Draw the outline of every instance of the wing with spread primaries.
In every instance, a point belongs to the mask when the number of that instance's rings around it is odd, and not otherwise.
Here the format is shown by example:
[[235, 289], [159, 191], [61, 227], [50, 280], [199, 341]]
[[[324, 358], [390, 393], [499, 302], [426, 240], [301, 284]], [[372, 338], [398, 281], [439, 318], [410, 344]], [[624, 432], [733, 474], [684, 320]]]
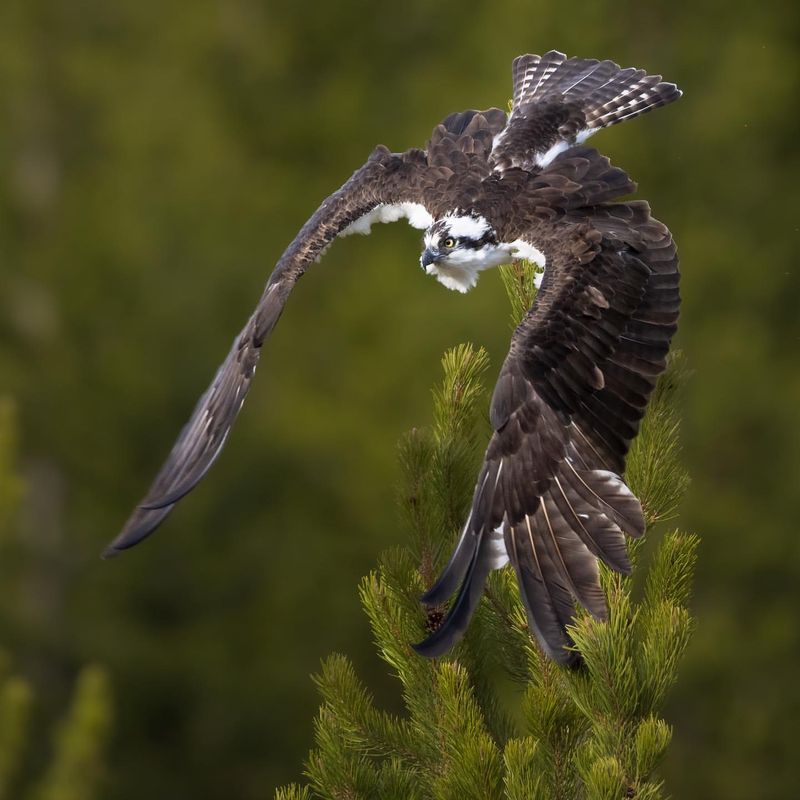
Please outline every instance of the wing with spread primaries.
[[324, 201], [287, 248], [270, 277], [260, 301], [204, 395], [200, 399], [148, 493], [103, 555], [107, 558], [129, 548], [148, 536], [165, 518], [177, 502], [201, 480], [221, 452], [251, 384], [263, 344], [277, 322], [294, 285], [307, 269], [337, 237], [354, 233], [369, 234], [372, 223], [394, 221], [405, 217], [413, 227], [426, 228], [435, 216], [454, 206], [454, 193], [467, 190], [471, 182], [479, 181], [491, 171], [488, 160], [493, 138], [505, 123], [505, 114], [495, 108], [483, 112], [468, 111], [450, 115], [434, 130], [426, 150], [413, 149], [397, 154], [379, 146], [365, 163], [340, 189]]
[[[504, 562], [498, 559], [498, 540], [505, 541], [505, 554], [515, 568], [529, 623], [546, 652], [561, 663], [574, 664], [580, 659], [566, 630], [580, 605], [599, 618], [605, 618], [606, 607], [599, 580], [598, 558], [615, 570], [629, 572], [624, 534], [639, 536], [645, 529], [640, 504], [622, 480], [625, 458], [658, 375], [663, 371], [670, 340], [676, 329], [679, 301], [676, 251], [667, 228], [651, 217], [646, 202], [634, 202], [572, 208], [555, 221], [543, 223], [528, 235], [529, 241], [545, 251], [548, 266], [534, 306], [515, 332], [493, 396], [490, 415], [494, 431], [476, 487], [471, 513], [453, 556], [436, 584], [422, 598], [427, 605], [439, 605], [458, 592], [441, 626], [416, 649], [426, 656], [440, 656], [463, 636], [490, 571]], [[577, 151], [587, 159], [592, 154], [584, 149]], [[600, 165], [608, 162], [593, 154]]]
[[153, 531], [169, 513], [173, 506], [202, 479], [221, 451], [250, 387], [262, 346], [280, 317], [287, 299], [297, 281], [338, 235], [354, 232], [368, 232], [371, 222], [396, 220], [404, 216], [418, 227], [426, 227], [431, 219], [425, 201], [425, 189], [442, 176], [428, 166], [425, 153], [417, 149], [396, 155], [379, 146], [362, 167], [336, 192], [326, 199], [285, 251], [269, 279], [261, 299], [206, 392], [200, 399], [162, 468], [140, 505], [134, 510], [121, 532], [103, 553], [106, 558], [134, 545]]

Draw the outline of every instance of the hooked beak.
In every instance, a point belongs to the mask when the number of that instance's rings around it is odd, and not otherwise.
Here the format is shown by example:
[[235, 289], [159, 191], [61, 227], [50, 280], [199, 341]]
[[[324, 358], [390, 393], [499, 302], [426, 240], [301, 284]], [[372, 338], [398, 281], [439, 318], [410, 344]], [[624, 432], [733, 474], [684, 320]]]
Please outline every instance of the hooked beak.
[[420, 258], [420, 262], [422, 269], [428, 273], [431, 271], [427, 268], [436, 262], [436, 256], [434, 252], [430, 249], [425, 249]]

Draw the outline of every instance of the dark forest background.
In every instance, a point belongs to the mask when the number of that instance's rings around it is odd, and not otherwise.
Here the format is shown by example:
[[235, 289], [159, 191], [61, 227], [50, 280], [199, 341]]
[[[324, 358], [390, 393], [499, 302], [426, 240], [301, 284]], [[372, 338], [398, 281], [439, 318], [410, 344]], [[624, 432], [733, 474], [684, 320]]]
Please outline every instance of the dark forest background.
[[686, 91], [680, 103], [600, 134], [591, 141], [639, 181], [641, 194], [673, 231], [682, 257], [684, 307], [678, 341], [695, 373], [682, 400], [684, 457], [693, 477], [680, 525], [702, 536], [694, 609], [699, 623], [666, 715], [677, 731], [663, 773], [675, 798], [744, 800], [795, 796], [797, 783], [800, 539], [797, 534], [800, 452], [798, 125], [800, 8], [797, 3], [641, 2], [602, 0], [581, 6], [532, 1], [295, 4], [286, 0], [79, 0], [4, 0], [0, 6], [0, 394], [17, 404], [24, 500], [15, 532], [0, 544], [0, 639], [38, 691], [37, 720], [62, 708], [78, 668], [89, 661], [104, 664], [112, 677], [117, 716], [105, 787], [106, 798], [264, 798], [275, 785], [299, 777], [318, 700], [309, 676], [331, 650], [348, 652], [386, 707], [398, 707], [397, 689], [375, 656], [355, 588], [382, 550], [404, 539], [395, 505], [396, 439], [409, 427], [430, 422], [430, 393], [444, 348], [465, 340], [487, 347], [497, 370], [509, 339], [508, 310], [498, 274], [489, 273], [467, 297], [447, 291], [418, 270], [419, 233], [401, 224], [339, 242], [299, 286], [265, 354], [253, 391], [224, 455], [200, 490], [189, 497], [153, 539], [113, 563], [97, 557], [141, 496], [255, 302], [277, 256], [321, 200], [342, 183], [379, 141], [396, 150], [423, 144], [434, 124], [453, 110], [506, 104], [513, 56], [553, 48], [659, 71]]

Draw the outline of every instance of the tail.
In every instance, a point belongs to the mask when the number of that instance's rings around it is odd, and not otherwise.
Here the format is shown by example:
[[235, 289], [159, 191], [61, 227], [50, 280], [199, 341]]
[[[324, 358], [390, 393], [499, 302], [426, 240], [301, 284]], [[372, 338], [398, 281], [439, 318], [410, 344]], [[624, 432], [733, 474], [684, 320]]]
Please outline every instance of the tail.
[[632, 68], [623, 69], [611, 60], [571, 58], [557, 51], [550, 51], [542, 56], [534, 55], [521, 55], [513, 61], [513, 110], [530, 103], [554, 100], [567, 101], [577, 104], [585, 115], [586, 127], [577, 138], [579, 143], [596, 131], [642, 114], [678, 99], [682, 94], [675, 84], [661, 81], [661, 75], [648, 75], [644, 70]]

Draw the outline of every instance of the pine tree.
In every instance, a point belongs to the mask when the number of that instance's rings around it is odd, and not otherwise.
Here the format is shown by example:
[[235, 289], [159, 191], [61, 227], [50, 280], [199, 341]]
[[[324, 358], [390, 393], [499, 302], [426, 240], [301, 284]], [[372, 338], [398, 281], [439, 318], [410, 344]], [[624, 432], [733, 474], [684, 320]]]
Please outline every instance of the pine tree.
[[[414, 429], [402, 439], [399, 450], [403, 476], [400, 503], [409, 531], [409, 545], [383, 554], [375, 571], [362, 581], [360, 594], [380, 655], [400, 681], [406, 713], [400, 717], [378, 709], [345, 655], [331, 655], [315, 679], [323, 701], [315, 723], [316, 746], [306, 761], [307, 786], [290, 786], [276, 792], [277, 800], [376, 798], [458, 800], [554, 798], [596, 800], [652, 800], [665, 796], [655, 770], [670, 741], [671, 728], [657, 713], [673, 681], [693, 624], [687, 608], [698, 539], [675, 530], [658, 536], [658, 545], [647, 564], [641, 563], [632, 578], [601, 569], [610, 612], [607, 624], [581, 613], [571, 632], [585, 662], [581, 670], [566, 670], [547, 659], [530, 636], [512, 570], [493, 572], [485, 596], [465, 638], [448, 658], [429, 661], [417, 656], [409, 646], [438, 625], [441, 614], [424, 612], [417, 599], [438, 573], [468, 511], [479, 460], [488, 434], [486, 396], [481, 381], [489, 363], [485, 351], [463, 344], [444, 354], [442, 383], [434, 390], [434, 424], [428, 429]], [[674, 399], [686, 375], [679, 356], [674, 356], [658, 385], [628, 461], [627, 480], [642, 502], [649, 529], [672, 518], [688, 480], [679, 462], [678, 427]], [[501, 268], [516, 324], [535, 298], [532, 265]], [[632, 561], [644, 561], [641, 542], [628, 542]]]
[[[27, 800], [92, 800], [99, 797], [104, 773], [104, 751], [110, 732], [112, 709], [109, 681], [105, 671], [99, 666], [85, 666], [78, 675], [70, 709], [65, 719], [56, 726], [51, 760], [40, 776], [31, 778], [25, 774], [26, 758], [36, 732], [31, 722], [31, 714], [35, 698], [34, 690], [28, 681], [12, 674], [10, 658], [0, 650], [0, 800], [23, 797]], [[9, 536], [17, 504], [24, 490], [15, 468], [16, 445], [14, 405], [8, 400], [0, 397], [0, 537]], [[26, 792], [24, 784], [33, 784]]]

